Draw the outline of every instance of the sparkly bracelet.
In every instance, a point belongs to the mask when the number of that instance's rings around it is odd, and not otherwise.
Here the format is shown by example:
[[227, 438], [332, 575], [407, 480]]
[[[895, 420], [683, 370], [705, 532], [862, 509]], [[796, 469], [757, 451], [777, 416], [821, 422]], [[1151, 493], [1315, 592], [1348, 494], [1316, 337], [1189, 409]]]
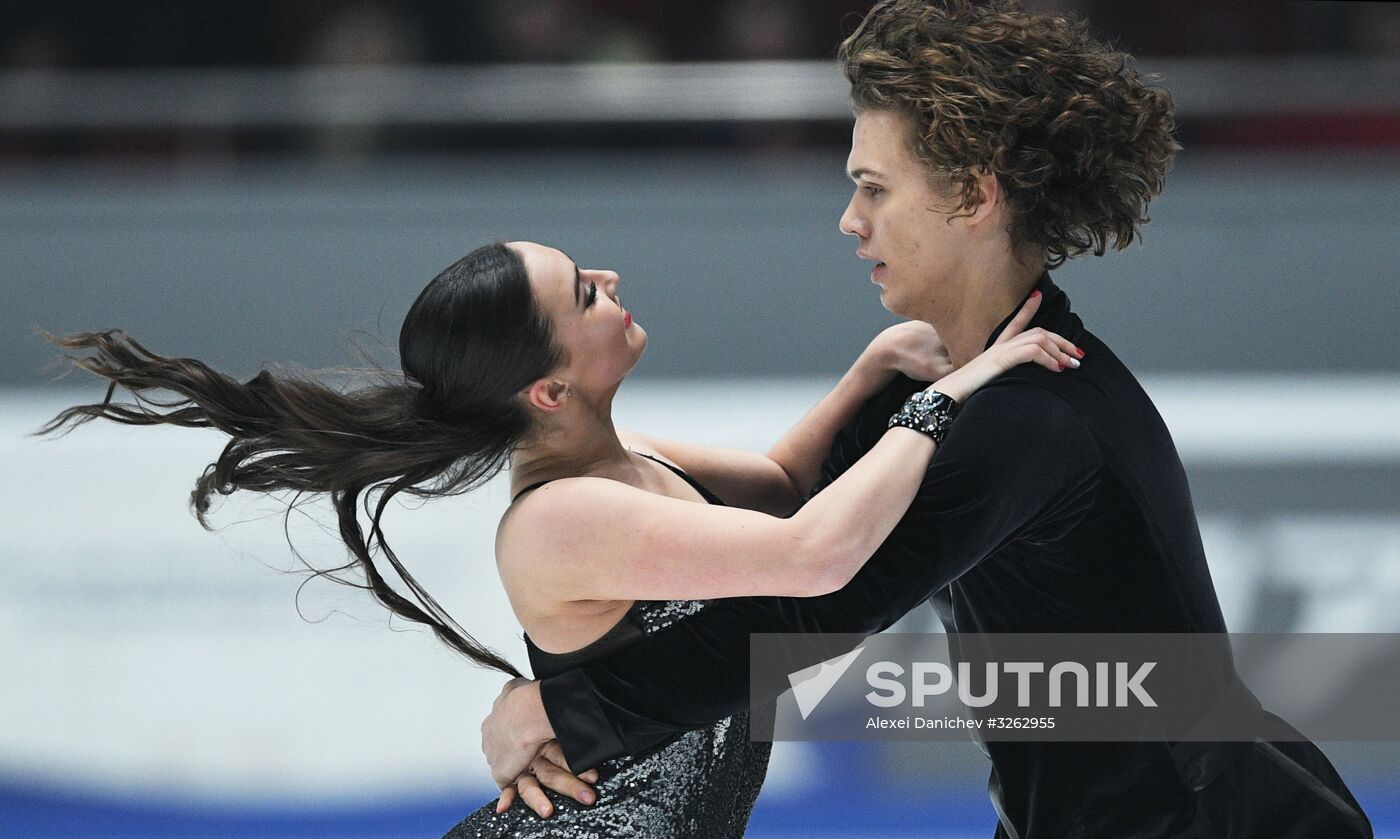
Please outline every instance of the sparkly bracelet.
[[917, 393], [909, 397], [900, 410], [891, 417], [888, 427], [900, 426], [913, 429], [929, 435], [938, 443], [942, 442], [953, 420], [961, 406], [950, 397], [931, 388]]

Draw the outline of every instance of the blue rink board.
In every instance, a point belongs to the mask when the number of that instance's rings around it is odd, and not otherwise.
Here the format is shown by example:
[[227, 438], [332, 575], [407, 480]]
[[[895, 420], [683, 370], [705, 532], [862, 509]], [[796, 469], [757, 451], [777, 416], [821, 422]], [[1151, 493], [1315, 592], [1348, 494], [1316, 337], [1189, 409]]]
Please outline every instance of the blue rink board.
[[[77, 837], [212, 839], [216, 837], [266, 837], [270, 839], [439, 837], [477, 806], [494, 798], [495, 790], [469, 787], [459, 795], [426, 797], [407, 794], [357, 806], [309, 802], [272, 805], [258, 802], [195, 804], [155, 797], [117, 798], [72, 786], [39, 785], [18, 776], [0, 777], [0, 836], [30, 839]], [[978, 778], [965, 784], [930, 787], [894, 783], [886, 772], [872, 771], [871, 754], [860, 744], [824, 743], [819, 746], [832, 783], [802, 790], [773, 790], [761, 796], [747, 835], [759, 839], [835, 837], [926, 837], [930, 839], [985, 839], [993, 834], [995, 817]], [[1348, 778], [1349, 784], [1369, 814], [1379, 838], [1400, 839], [1400, 791], [1393, 778]]]
[[[31, 789], [16, 779], [8, 779], [0, 792], [0, 835], [26, 839], [180, 837], [199, 839], [231, 837], [266, 837], [272, 839], [439, 837], [469, 811], [467, 802], [489, 801], [490, 790], [467, 791], [460, 800], [403, 798], [399, 801], [360, 808], [322, 807], [312, 804], [263, 809], [257, 806], [183, 806], [157, 800], [112, 799], [72, 789]], [[934, 791], [920, 801], [882, 791], [849, 788], [759, 804], [746, 835], [760, 839], [784, 837], [926, 837], [930, 839], [990, 838], [995, 822], [985, 796], [974, 796], [966, 792]], [[1354, 787], [1381, 837], [1400, 839], [1400, 801], [1395, 790], [1378, 787]]]

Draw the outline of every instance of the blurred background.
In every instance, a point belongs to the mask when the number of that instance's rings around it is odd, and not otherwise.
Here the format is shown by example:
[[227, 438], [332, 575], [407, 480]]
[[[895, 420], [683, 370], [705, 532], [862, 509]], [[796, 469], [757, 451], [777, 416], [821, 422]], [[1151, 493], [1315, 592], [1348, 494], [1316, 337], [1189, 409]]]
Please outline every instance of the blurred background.
[[[832, 54], [869, 5], [841, 0], [418, 0], [414, 2], [46, 2], [11, 0], [0, 7], [0, 532], [0, 833], [9, 836], [434, 837], [493, 797], [477, 729], [503, 679], [468, 665], [421, 629], [387, 617], [365, 594], [288, 575], [301, 561], [330, 568], [346, 560], [324, 504], [305, 506], [283, 527], [281, 499], [231, 496], [213, 514], [217, 532], [202, 531], [187, 508], [195, 478], [224, 445], [216, 432], [93, 424], [53, 441], [24, 436], [65, 406], [103, 395], [87, 373], [57, 380], [56, 352], [37, 333], [122, 327], [158, 353], [196, 357], [246, 381], [262, 367], [291, 370], [360, 363], [356, 345], [391, 367], [402, 314], [428, 279], [468, 250], [493, 239], [533, 239], [561, 247], [585, 266], [617, 268], [630, 309], [651, 335], [649, 352], [617, 399], [619, 421], [648, 433], [763, 450], [816, 400], [879, 329], [891, 322], [836, 221], [850, 191], [843, 172], [852, 120]], [[1087, 322], [1139, 375], [1169, 424], [1185, 461], [1222, 604], [1232, 631], [1400, 632], [1400, 359], [1394, 351], [1400, 254], [1400, 7], [1380, 2], [1037, 0], [1028, 9], [1082, 15], [1176, 97], [1183, 149], [1140, 243], [1053, 272]], [[989, 837], [996, 819], [985, 794], [987, 764], [972, 744], [780, 743], [749, 836]], [[399, 557], [462, 625], [524, 667], [524, 647], [492, 567], [492, 534], [506, 496], [503, 479], [460, 499], [391, 506], [384, 528]], [[1400, 746], [1386, 743], [1322, 743], [1385, 837], [1400, 835]], [[919, 609], [899, 629], [933, 629], [932, 611]]]

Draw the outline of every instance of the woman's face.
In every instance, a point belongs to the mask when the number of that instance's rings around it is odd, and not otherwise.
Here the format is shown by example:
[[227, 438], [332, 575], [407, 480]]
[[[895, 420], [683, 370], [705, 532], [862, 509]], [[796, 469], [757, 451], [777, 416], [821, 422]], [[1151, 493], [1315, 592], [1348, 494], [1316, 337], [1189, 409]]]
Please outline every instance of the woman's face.
[[615, 387], [632, 368], [645, 350], [647, 339], [646, 332], [621, 305], [618, 293], [620, 278], [614, 271], [582, 268], [560, 250], [531, 242], [511, 242], [506, 245], [521, 255], [537, 304], [552, 320], [556, 340], [566, 353], [565, 366], [551, 374], [586, 394], [601, 394]]

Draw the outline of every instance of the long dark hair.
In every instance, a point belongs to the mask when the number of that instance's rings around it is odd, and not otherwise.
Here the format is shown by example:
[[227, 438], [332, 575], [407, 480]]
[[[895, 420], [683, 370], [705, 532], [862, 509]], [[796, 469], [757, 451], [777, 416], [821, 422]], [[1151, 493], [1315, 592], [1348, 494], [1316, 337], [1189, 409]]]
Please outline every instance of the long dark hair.
[[[379, 521], [390, 498], [402, 491], [421, 498], [457, 495], [482, 484], [501, 471], [533, 422], [518, 393], [562, 361], [549, 319], [536, 305], [521, 256], [500, 242], [478, 248], [441, 272], [420, 293], [405, 316], [399, 339], [400, 374], [375, 364], [368, 372], [379, 381], [345, 393], [317, 381], [263, 372], [242, 383], [193, 358], [170, 358], [153, 353], [120, 329], [44, 337], [64, 349], [94, 350], [92, 356], [66, 356], [73, 365], [110, 380], [103, 402], [68, 407], [30, 435], [47, 434], [71, 422], [70, 428], [100, 417], [126, 424], [214, 427], [232, 436], [217, 460], [202, 472], [190, 497], [194, 515], [206, 530], [211, 494], [229, 495], [242, 488], [264, 492], [296, 490], [287, 516], [304, 494], [328, 493], [338, 516], [340, 534], [354, 557], [343, 566], [312, 570], [313, 576], [368, 590], [392, 612], [432, 628], [439, 638], [477, 663], [519, 676], [515, 667], [465, 632], [405, 569], [387, 543]], [[414, 596], [412, 600], [391, 589], [370, 557], [376, 542]], [[367, 512], [373, 493], [379, 492], [368, 540], [357, 519], [357, 503], [363, 493]], [[118, 384], [136, 396], [134, 404], [111, 401]], [[358, 565], [367, 583], [335, 575]], [[180, 398], [161, 400], [144, 393], [156, 389], [172, 390]]]

